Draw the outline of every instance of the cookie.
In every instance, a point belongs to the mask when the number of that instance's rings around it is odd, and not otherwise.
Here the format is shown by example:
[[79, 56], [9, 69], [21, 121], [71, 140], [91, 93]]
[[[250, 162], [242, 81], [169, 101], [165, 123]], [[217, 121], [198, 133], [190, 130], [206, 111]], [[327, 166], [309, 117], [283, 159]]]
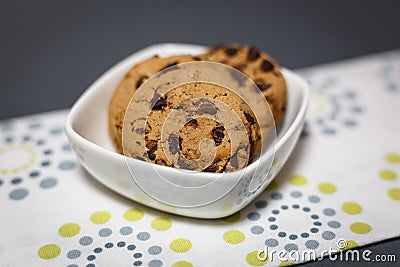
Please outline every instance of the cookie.
[[116, 89], [109, 105], [109, 132], [113, 143], [116, 149], [120, 153], [122, 153], [122, 127], [126, 109], [134, 93], [148, 78], [164, 69], [184, 62], [204, 60], [201, 56], [183, 55], [178, 56], [173, 56], [165, 58], [162, 58], [155, 56], [136, 65], [126, 74]]
[[[125, 143], [124, 150], [125, 155], [144, 160], [161, 165], [184, 169], [211, 172], [221, 172], [237, 170], [249, 165], [260, 152], [260, 129], [251, 109], [243, 99], [234, 92], [220, 85], [204, 82], [193, 82], [176, 86], [156, 101], [147, 117], [143, 141], [143, 128], [138, 127], [135, 121], [130, 121], [128, 116], [127, 124], [132, 126], [126, 132], [132, 142]], [[139, 97], [139, 102], [132, 103], [132, 107], [144, 110], [138, 107], [144, 104]]]
[[244, 46], [237, 44], [231, 44], [229, 45], [221, 45], [207, 51], [206, 56], [206, 60], [225, 64], [235, 68], [248, 76], [259, 88], [265, 97], [273, 113], [276, 126], [282, 120], [286, 107], [287, 95], [286, 84], [278, 64], [269, 56], [265, 53], [260, 51], [254, 47]]
[[[252, 110], [240, 97], [230, 90], [222, 86], [204, 82], [195, 82], [178, 86], [159, 99], [153, 89], [144, 91], [143, 99], [134, 104], [141, 111], [145, 110], [149, 104], [153, 106], [150, 112], [138, 120], [129, 121], [128, 133], [130, 142], [122, 147], [122, 128], [128, 106], [137, 89], [150, 77], [162, 70], [183, 63], [193, 61], [211, 61], [228, 65], [246, 74], [258, 87], [267, 100], [277, 125], [282, 119], [286, 106], [286, 85], [277, 63], [266, 54], [252, 47], [231, 44], [216, 47], [196, 56], [190, 55], [173, 56], [166, 58], [153, 57], [134, 66], [124, 77], [115, 91], [109, 106], [109, 129], [112, 140], [117, 151], [122, 154], [161, 165], [192, 170], [214, 172], [232, 171], [245, 167], [257, 158], [261, 149], [260, 126], [263, 131], [270, 126], [267, 120], [262, 120], [265, 124], [259, 125]], [[252, 82], [239, 75], [234, 71], [228, 71], [237, 86], [241, 88], [248, 88]], [[170, 122], [176, 126], [166, 128], [170, 130], [167, 136], [162, 127], [171, 114], [178, 117]], [[199, 112], [207, 115], [206, 117], [190, 116], [183, 116], [182, 109], [192, 114]], [[212, 101], [193, 102], [197, 98], [206, 98]], [[230, 109], [225, 110], [221, 103]], [[229, 110], [233, 112], [238, 115], [229, 114]], [[252, 94], [246, 90], [246, 95]], [[225, 112], [214, 112], [217, 110]]]

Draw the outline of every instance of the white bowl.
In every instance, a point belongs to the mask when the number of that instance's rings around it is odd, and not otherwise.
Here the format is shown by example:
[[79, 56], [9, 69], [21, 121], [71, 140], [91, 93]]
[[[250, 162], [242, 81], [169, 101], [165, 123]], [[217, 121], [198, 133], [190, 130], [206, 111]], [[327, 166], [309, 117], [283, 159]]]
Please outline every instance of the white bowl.
[[[267, 153], [247, 167], [251, 170], [252, 166], [261, 166], [262, 176], [256, 177], [261, 184], [253, 191], [248, 189], [252, 179], [247, 173], [239, 180], [229, 192], [211, 202], [200, 205], [170, 205], [151, 196], [139, 185], [132, 178], [128, 169], [125, 156], [115, 152], [108, 133], [108, 106], [114, 90], [120, 81], [132, 66], [141, 61], [157, 54], [162, 57], [166, 56], [184, 54], [197, 54], [203, 52], [206, 48], [202, 46], [183, 44], [156, 44], [148, 47], [137, 52], [118, 63], [99, 77], [77, 101], [71, 109], [66, 125], [66, 134], [83, 167], [99, 181], [108, 187], [126, 197], [148, 206], [165, 211], [186, 216], [204, 218], [218, 218], [230, 215], [244, 207], [261, 193], [268, 185], [276, 175], [284, 164], [292, 151], [299, 137], [305, 117], [309, 95], [308, 86], [301, 78], [291, 71], [286, 69], [282, 70], [287, 84], [288, 96], [287, 108], [284, 119], [278, 126], [275, 153]], [[199, 173], [188, 175], [180, 170], [133, 159], [127, 159], [141, 175], [147, 176], [155, 171], [165, 173], [169, 176], [179, 179], [196, 179], [192, 181], [197, 184], [203, 180], [214, 179], [222, 174], [206, 173]], [[272, 162], [272, 159], [274, 163], [271, 168], [264, 168], [263, 161]], [[238, 171], [230, 173], [231, 177], [238, 177], [235, 175], [243, 175], [243, 172]], [[189, 202], [196, 198], [196, 194], [192, 194]], [[173, 192], [165, 192], [170, 195], [180, 195]], [[153, 178], [149, 177], [150, 183]]]

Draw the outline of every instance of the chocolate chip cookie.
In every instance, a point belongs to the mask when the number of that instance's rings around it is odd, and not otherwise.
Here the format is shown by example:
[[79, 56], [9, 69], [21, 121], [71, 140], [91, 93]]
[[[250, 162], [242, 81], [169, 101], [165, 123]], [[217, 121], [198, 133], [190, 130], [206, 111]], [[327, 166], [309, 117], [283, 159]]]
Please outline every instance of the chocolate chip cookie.
[[225, 64], [235, 68], [245, 74], [254, 81], [265, 97], [269, 104], [275, 120], [276, 125], [280, 122], [283, 117], [285, 111], [287, 98], [286, 84], [278, 64], [270, 57], [265, 53], [260, 51], [256, 48], [248, 46], [244, 46], [237, 44], [232, 44], [228, 45], [221, 45], [207, 51], [206, 56], [206, 60]]
[[136, 65], [126, 74], [116, 89], [109, 105], [109, 130], [112, 141], [116, 149], [120, 153], [122, 153], [122, 127], [126, 109], [131, 99], [135, 92], [148, 78], [166, 68], [185, 62], [204, 60], [204, 55], [195, 56], [189, 55], [181, 55], [179, 56], [173, 56], [165, 58], [162, 58], [155, 56]]
[[[132, 141], [124, 144], [124, 155], [144, 160], [161, 165], [184, 169], [201, 171], [214, 172], [234, 171], [245, 167], [259, 154], [261, 145], [260, 128], [251, 109], [243, 99], [231, 90], [217, 84], [204, 82], [193, 82], [176, 86], [161, 97], [154, 93], [158, 98], [153, 103], [147, 102], [152, 108], [146, 119], [145, 130], [136, 124], [137, 119], [130, 121], [129, 116], [126, 123], [132, 126], [125, 132]], [[137, 103], [133, 102], [130, 107], [136, 107], [138, 112], [144, 108], [138, 108], [143, 102], [143, 98], [138, 98]], [[148, 88], [147, 93], [152, 90]]]

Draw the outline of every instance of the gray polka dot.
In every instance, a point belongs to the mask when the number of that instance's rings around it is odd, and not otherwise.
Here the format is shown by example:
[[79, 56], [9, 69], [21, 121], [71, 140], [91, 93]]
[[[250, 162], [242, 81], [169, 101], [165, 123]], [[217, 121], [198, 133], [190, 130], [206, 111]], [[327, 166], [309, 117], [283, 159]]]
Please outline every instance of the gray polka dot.
[[20, 200], [24, 198], [28, 195], [28, 190], [23, 188], [18, 189], [14, 190], [13, 190], [9, 195], [10, 198], [14, 200]]
[[111, 235], [112, 234], [112, 230], [109, 228], [104, 228], [100, 229], [98, 234], [99, 234], [100, 237], [107, 237]]
[[338, 228], [342, 225], [337, 221], [330, 221], [327, 223], [329, 227], [334, 228]]
[[151, 260], [148, 264], [149, 267], [161, 267], [163, 264], [161, 260]]
[[250, 220], [254, 221], [259, 220], [261, 216], [260, 215], [260, 214], [256, 212], [252, 212], [248, 214], [247, 218]]
[[317, 196], [311, 195], [313, 196], [309, 196], [308, 200], [313, 203], [316, 203], [320, 202], [320, 198]]
[[322, 235], [323, 239], [327, 240], [331, 240], [335, 238], [335, 234], [333, 232], [329, 231], [326, 231], [322, 233]]
[[335, 129], [331, 128], [325, 128], [324, 130], [323, 128], [323, 133], [328, 135], [332, 135], [336, 133]]
[[137, 239], [141, 241], [145, 241], [149, 239], [150, 238], [150, 234], [147, 232], [141, 232], [137, 234]]
[[1, 131], [9, 131], [13, 129], [13, 123], [10, 121], [6, 121], [2, 123], [1, 122], [0, 127]]
[[267, 206], [267, 202], [263, 200], [260, 200], [256, 202], [255, 205], [257, 208], [265, 208]]
[[59, 164], [59, 168], [62, 170], [67, 170], [72, 169], [76, 167], [76, 163], [72, 161], [66, 161], [62, 162]]
[[302, 195], [302, 193], [298, 191], [292, 191], [290, 194], [292, 197], [297, 198], [301, 197]]
[[270, 239], [265, 240], [265, 245], [269, 247], [274, 247], [278, 246], [279, 242], [275, 239], [272, 238]]
[[396, 84], [392, 82], [391, 82], [387, 84], [387, 89], [391, 91], [396, 91], [398, 89], [397, 84]]
[[287, 234], [284, 232], [280, 232], [279, 231], [278, 236], [282, 238], [286, 236]]
[[271, 194], [271, 198], [275, 200], [279, 200], [283, 198], [282, 194], [278, 192], [275, 192]]
[[353, 120], [345, 120], [344, 123], [345, 126], [352, 127], [356, 126], [356, 122]]
[[74, 264], [70, 264], [70, 265], [65, 266], [67, 267], [80, 267], [78, 265]]
[[258, 234], [262, 234], [264, 231], [263, 227], [257, 225], [252, 227], [250, 228], [252, 229], [250, 229], [252, 233], [258, 235]]
[[355, 97], [355, 93], [351, 91], [347, 91], [345, 94], [346, 97], [352, 99]]
[[288, 244], [287, 243], [284, 247], [284, 249], [288, 252], [295, 250], [297, 251], [298, 250], [298, 246], [296, 244], [292, 243]]
[[76, 259], [80, 257], [81, 253], [81, 251], [74, 249], [76, 250], [72, 250], [67, 253], [67, 258], [70, 259]]
[[325, 208], [323, 211], [323, 213], [327, 216], [334, 216], [336, 213], [334, 209], [330, 208]]
[[31, 129], [37, 129], [41, 127], [41, 124], [38, 122], [37, 122], [30, 124], [28, 127]]
[[151, 246], [150, 248], [149, 246], [148, 253], [152, 255], [157, 255], [161, 253], [162, 252], [162, 248], [159, 246]]
[[132, 228], [128, 226], [125, 226], [121, 228], [119, 232], [120, 232], [120, 234], [124, 235], [128, 235], [132, 233], [133, 231], [133, 229]]
[[54, 128], [50, 130], [50, 134], [55, 135], [61, 134], [63, 131], [63, 129], [61, 128]]
[[71, 151], [72, 149], [70, 145], [69, 144], [65, 144], [62, 146], [62, 150], [65, 151]]
[[309, 249], [314, 249], [318, 248], [319, 244], [319, 242], [315, 240], [308, 240], [307, 242], [306, 240], [305, 246]]
[[45, 189], [47, 188], [51, 188], [57, 185], [57, 180], [54, 178], [47, 178], [43, 180], [40, 183], [40, 187]]
[[93, 238], [89, 236], [83, 236], [85, 237], [81, 237], [79, 241], [79, 242], [82, 246], [86, 246], [90, 245], [93, 241]]

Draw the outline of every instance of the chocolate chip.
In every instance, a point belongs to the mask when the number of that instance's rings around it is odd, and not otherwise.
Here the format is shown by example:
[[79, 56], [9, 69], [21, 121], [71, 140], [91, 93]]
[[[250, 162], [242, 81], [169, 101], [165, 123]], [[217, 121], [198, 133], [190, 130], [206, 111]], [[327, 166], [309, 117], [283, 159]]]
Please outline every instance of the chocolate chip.
[[179, 136], [179, 150], [181, 151], [182, 150], [182, 146], [183, 138]]
[[212, 130], [212, 136], [216, 146], [219, 146], [221, 144], [224, 137], [224, 132], [225, 128], [222, 126], [218, 126]]
[[231, 158], [230, 156], [230, 161], [229, 159], [230, 165], [234, 168], [238, 168], [239, 166], [238, 162], [237, 153], [235, 153]]
[[216, 172], [218, 167], [217, 166], [216, 164], [213, 164], [207, 167], [207, 168], [202, 171], [206, 172]]
[[173, 155], [179, 152], [179, 139], [177, 135], [171, 134], [168, 138], [169, 149], [170, 151]]
[[151, 141], [146, 142], [146, 146], [148, 149], [147, 154], [150, 160], [155, 160], [156, 156], [154, 152], [157, 150], [157, 141], [153, 140], [149, 140]]
[[255, 122], [254, 118], [249, 114], [245, 112], [243, 112], [246, 119], [250, 124], [254, 124]]
[[262, 91], [264, 91], [270, 88], [271, 86], [271, 84], [262, 82], [256, 82], [257, 87]]
[[196, 56], [194, 56], [191, 58], [195, 61], [201, 61], [201, 58]]
[[198, 110], [199, 115], [205, 114], [209, 114], [213, 115], [217, 113], [217, 109], [216, 108], [212, 103], [208, 102], [204, 102], [200, 104]]
[[247, 58], [249, 61], [253, 61], [260, 57], [260, 53], [258, 49], [254, 47], [250, 47], [250, 49], [249, 49]]
[[136, 84], [136, 88], [139, 88], [144, 82], [144, 81], [148, 79], [148, 76], [144, 75], [143, 75], [139, 77], [139, 79]]
[[264, 72], [268, 72], [272, 70], [273, 70], [274, 67], [273, 64], [266, 60], [263, 60], [261, 64], [261, 70]]
[[178, 70], [179, 68], [180, 67], [176, 66], [179, 62], [177, 61], [175, 61], [173, 62], [169, 64], [168, 64], [159, 70], [161, 71], [166, 69], [169, 68], [166, 72], [174, 70]]
[[233, 67], [238, 70], [243, 72], [243, 71], [246, 67], [248, 65], [244, 64], [240, 64]]
[[156, 93], [153, 98], [151, 102], [152, 108], [152, 110], [162, 110], [162, 108], [167, 106], [167, 96], [162, 97], [157, 93]]
[[227, 49], [226, 47], [225, 53], [229, 56], [234, 56], [238, 51], [239, 50], [233, 47], [228, 47]]
[[190, 120], [186, 123], [188, 126], [197, 127], [198, 125], [198, 123], [196, 119], [189, 119]]
[[[249, 137], [250, 151], [249, 156], [252, 157], [253, 157], [255, 148], [255, 144], [251, 137]], [[249, 161], [250, 163], [250, 160]]]

